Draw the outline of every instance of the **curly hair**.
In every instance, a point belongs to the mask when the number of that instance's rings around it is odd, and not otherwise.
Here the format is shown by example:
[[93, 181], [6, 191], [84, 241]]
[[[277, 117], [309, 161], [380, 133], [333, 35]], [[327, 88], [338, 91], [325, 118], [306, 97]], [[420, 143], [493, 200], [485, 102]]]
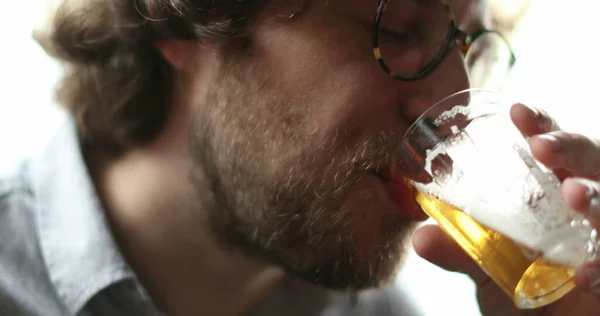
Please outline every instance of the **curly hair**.
[[34, 37], [47, 53], [63, 63], [66, 71], [56, 90], [56, 101], [66, 108], [76, 119], [83, 143], [106, 153], [119, 154], [131, 147], [151, 140], [161, 129], [169, 110], [167, 97], [172, 69], [153, 46], [156, 40], [169, 38], [204, 40], [217, 37], [226, 39], [243, 38], [251, 19], [268, 0], [62, 0], [47, 27], [40, 32], [34, 32]]

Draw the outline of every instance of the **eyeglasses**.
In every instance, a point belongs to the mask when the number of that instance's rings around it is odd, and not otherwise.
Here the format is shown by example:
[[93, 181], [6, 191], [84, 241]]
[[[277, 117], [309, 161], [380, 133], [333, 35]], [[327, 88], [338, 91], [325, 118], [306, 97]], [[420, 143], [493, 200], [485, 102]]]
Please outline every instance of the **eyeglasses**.
[[373, 52], [377, 61], [383, 70], [398, 80], [413, 81], [423, 78], [432, 73], [441, 63], [455, 45], [459, 48], [464, 57], [466, 67], [473, 87], [488, 87], [502, 84], [516, 61], [515, 55], [504, 36], [499, 31], [484, 29], [474, 33], [467, 33], [459, 29], [456, 25], [454, 14], [446, 0], [379, 0], [373, 27], [372, 40]]

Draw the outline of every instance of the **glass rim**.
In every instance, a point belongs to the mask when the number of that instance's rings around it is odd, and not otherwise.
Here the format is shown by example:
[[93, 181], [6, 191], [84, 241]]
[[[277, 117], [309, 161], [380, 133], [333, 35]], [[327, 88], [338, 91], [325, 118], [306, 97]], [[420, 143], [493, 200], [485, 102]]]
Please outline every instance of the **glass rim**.
[[401, 139], [402, 143], [408, 138], [411, 133], [418, 128], [418, 123], [423, 120], [426, 116], [428, 114], [439, 106], [446, 101], [457, 96], [468, 92], [470, 93], [474, 92], [483, 93], [489, 93], [495, 95], [505, 95], [502, 92], [495, 90], [483, 88], [469, 88], [453, 93], [447, 96], [436, 102], [425, 110], [416, 120], [415, 119], [404, 133]]

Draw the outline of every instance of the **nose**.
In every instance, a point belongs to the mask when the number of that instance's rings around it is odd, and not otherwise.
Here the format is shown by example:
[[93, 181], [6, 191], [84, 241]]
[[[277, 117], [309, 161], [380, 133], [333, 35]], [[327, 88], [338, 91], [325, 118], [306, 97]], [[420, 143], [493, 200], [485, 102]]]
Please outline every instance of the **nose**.
[[[469, 88], [470, 84], [462, 53], [454, 46], [448, 53], [445, 59], [434, 72], [422, 80], [413, 82], [414, 87], [409, 100], [401, 111], [401, 116], [410, 124], [417, 122], [408, 132], [412, 135], [418, 134], [418, 137], [410, 137], [403, 140], [404, 160], [403, 170], [409, 178], [422, 183], [428, 183], [432, 181], [431, 175], [424, 171], [426, 152], [434, 144], [438, 143], [447, 131], [442, 131], [433, 123], [434, 119], [440, 115], [443, 110], [447, 109], [444, 102], [439, 102], [447, 97]], [[443, 168], [447, 170], [452, 170], [452, 158], [439, 156], [434, 162], [436, 168]], [[452, 99], [454, 101], [468, 104], [468, 95], [464, 94], [465, 100]], [[438, 103], [442, 105], [428, 110], [434, 105]], [[422, 120], [417, 120], [422, 116]]]
[[463, 55], [457, 47], [452, 47], [440, 65], [428, 76], [420, 80], [409, 83], [412, 85], [409, 99], [400, 110], [401, 116], [407, 121], [411, 123], [415, 121], [432, 106], [443, 99], [455, 93], [469, 88], [470, 84], [464, 61]]

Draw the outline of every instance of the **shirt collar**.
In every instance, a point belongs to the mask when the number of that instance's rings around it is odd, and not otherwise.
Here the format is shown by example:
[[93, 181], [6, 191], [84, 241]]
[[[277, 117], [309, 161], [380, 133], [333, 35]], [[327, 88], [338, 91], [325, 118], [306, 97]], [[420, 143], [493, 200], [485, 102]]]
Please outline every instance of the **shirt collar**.
[[104, 213], [84, 161], [75, 124], [70, 116], [59, 130], [56, 136], [41, 154], [32, 159], [30, 173], [37, 209], [37, 222], [41, 251], [51, 279], [59, 296], [72, 314], [77, 314], [92, 297], [112, 284], [129, 279], [135, 279], [135, 275], [123, 258], [111, 233]]

